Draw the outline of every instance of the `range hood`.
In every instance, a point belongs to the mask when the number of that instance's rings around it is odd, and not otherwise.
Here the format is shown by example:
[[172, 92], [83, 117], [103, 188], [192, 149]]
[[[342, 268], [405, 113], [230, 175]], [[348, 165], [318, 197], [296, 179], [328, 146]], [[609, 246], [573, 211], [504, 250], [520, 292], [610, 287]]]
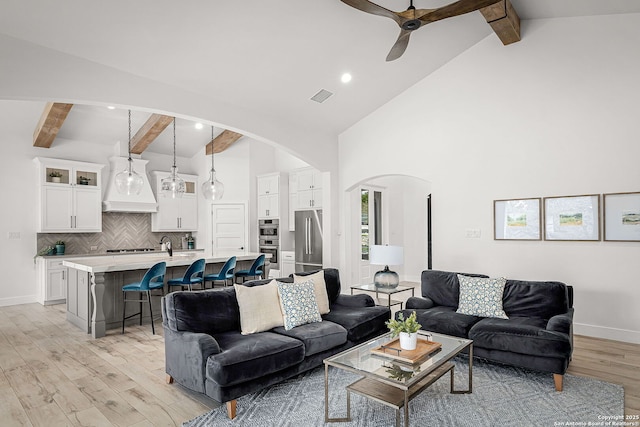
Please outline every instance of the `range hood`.
[[143, 186], [139, 194], [135, 195], [126, 195], [118, 193], [115, 183], [115, 176], [129, 166], [127, 157], [112, 157], [109, 159], [111, 168], [103, 203], [103, 212], [127, 212], [140, 213], [157, 212], [157, 203], [146, 173], [146, 168], [147, 160], [137, 159], [133, 159], [133, 169], [143, 177]]

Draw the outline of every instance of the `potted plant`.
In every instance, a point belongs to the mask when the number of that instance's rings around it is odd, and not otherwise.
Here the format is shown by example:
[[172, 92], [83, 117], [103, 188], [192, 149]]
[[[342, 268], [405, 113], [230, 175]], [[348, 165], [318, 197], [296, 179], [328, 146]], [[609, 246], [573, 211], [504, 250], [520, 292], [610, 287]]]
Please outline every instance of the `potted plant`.
[[64, 255], [65, 251], [65, 245], [64, 241], [60, 240], [59, 240], [55, 243], [56, 253], [58, 255]]
[[400, 339], [400, 348], [406, 350], [415, 350], [417, 345], [417, 333], [421, 326], [417, 321], [417, 316], [415, 311], [405, 320], [403, 313], [398, 313], [398, 320], [391, 319], [385, 323], [391, 332], [391, 337], [394, 338], [399, 335]]
[[61, 181], [62, 174], [60, 171], [54, 170], [48, 175], [51, 177], [51, 182], [58, 183], [62, 182]]
[[90, 178], [80, 175], [78, 178], [78, 184], [81, 185], [88, 185], [91, 178]]
[[38, 252], [34, 257], [34, 261], [37, 256], [53, 255], [55, 250], [55, 248], [54, 247], [50, 245], [47, 245], [42, 248]]

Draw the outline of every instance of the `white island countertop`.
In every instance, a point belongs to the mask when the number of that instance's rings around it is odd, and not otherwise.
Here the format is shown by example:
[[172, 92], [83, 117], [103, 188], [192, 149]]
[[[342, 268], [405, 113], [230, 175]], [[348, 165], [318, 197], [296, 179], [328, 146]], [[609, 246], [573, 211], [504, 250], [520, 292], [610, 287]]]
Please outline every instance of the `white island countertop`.
[[[67, 267], [91, 273], [103, 273], [123, 271], [147, 269], [159, 262], [164, 261], [167, 263], [167, 267], [184, 266], [189, 266], [194, 260], [205, 257], [206, 263], [223, 263], [232, 256], [236, 256], [238, 261], [252, 260], [257, 258], [261, 254], [252, 252], [217, 252], [213, 254], [205, 254], [201, 252], [175, 252], [171, 258], [165, 251], [161, 253], [142, 253], [138, 254], [93, 256], [70, 258], [64, 259], [62, 264]], [[271, 254], [266, 254], [267, 260], [271, 258]]]

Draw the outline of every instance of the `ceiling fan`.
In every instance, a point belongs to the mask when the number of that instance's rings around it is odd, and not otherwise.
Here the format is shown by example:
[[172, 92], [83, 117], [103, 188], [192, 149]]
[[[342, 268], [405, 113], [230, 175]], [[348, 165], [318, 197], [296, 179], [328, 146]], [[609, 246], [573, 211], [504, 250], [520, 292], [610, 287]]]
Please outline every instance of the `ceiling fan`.
[[406, 11], [400, 12], [394, 12], [367, 0], [340, 0], [344, 3], [359, 10], [372, 14], [387, 17], [392, 19], [400, 26], [401, 30], [399, 37], [387, 56], [386, 61], [392, 61], [399, 58], [405, 51], [408, 45], [410, 34], [414, 31], [429, 23], [464, 14], [489, 6], [502, 0], [460, 0], [438, 8], [432, 9], [416, 9], [413, 5], [413, 0], [410, 0], [410, 6]]

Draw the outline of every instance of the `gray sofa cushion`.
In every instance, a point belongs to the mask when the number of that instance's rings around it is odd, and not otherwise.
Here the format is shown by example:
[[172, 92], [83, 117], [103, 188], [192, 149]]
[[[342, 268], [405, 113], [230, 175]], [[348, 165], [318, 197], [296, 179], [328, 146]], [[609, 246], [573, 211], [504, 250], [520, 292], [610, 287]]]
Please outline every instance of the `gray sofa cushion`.
[[233, 288], [192, 292], [183, 291], [173, 292], [163, 297], [164, 301], [163, 314], [167, 318], [163, 320], [171, 330], [204, 333], [212, 335], [229, 331], [240, 330], [240, 318], [236, 295]]
[[468, 336], [469, 331], [473, 325], [483, 318], [464, 314], [456, 313], [456, 308], [443, 306], [437, 306], [429, 309], [410, 309], [401, 311], [406, 319], [414, 310], [417, 315], [417, 320], [424, 330], [437, 332], [449, 335], [465, 338]]
[[484, 348], [534, 356], [568, 358], [571, 353], [571, 343], [568, 335], [553, 331], [546, 331], [547, 321], [544, 319], [533, 317], [512, 317], [508, 319], [485, 318], [476, 323], [469, 331], [469, 338], [474, 341], [474, 347]]
[[299, 340], [303, 342], [305, 350], [305, 357], [333, 348], [346, 343], [347, 339], [347, 330], [343, 327], [330, 321], [323, 321], [305, 324], [286, 331], [284, 327], [277, 327], [272, 330], [273, 332], [291, 337]]
[[506, 283], [503, 298], [503, 307], [508, 317], [536, 317], [544, 319], [549, 319], [553, 316], [567, 312], [571, 306], [568, 293], [568, 288], [564, 283], [552, 281], [541, 282], [539, 281], [526, 281], [509, 279]]
[[390, 318], [390, 312], [388, 308], [379, 306], [369, 307], [365, 310], [359, 309], [353, 307], [336, 304], [332, 304], [330, 312], [322, 316], [323, 319], [340, 325], [347, 330], [347, 339], [352, 342], [357, 342], [377, 331], [386, 330], [385, 322]]
[[304, 346], [301, 341], [284, 335], [270, 332], [264, 332], [248, 335], [243, 335], [238, 331], [217, 334], [214, 336], [222, 351], [209, 357], [206, 368], [206, 376], [221, 386], [227, 386], [255, 379], [265, 375], [285, 369], [301, 362], [304, 358]]

